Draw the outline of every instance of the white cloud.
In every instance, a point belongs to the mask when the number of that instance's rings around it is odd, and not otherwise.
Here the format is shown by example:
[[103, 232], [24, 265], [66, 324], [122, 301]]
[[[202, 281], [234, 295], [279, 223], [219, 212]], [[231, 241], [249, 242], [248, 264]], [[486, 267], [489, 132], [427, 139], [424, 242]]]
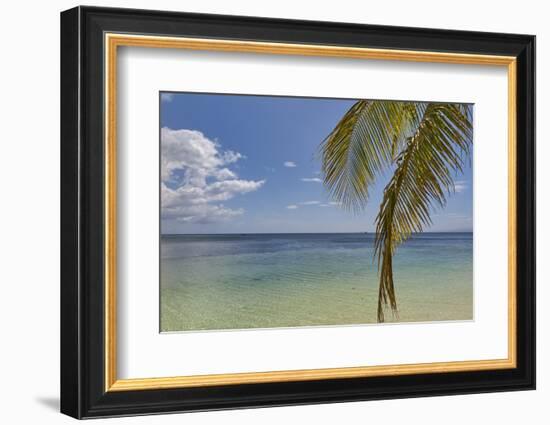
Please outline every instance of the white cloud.
[[226, 167], [245, 157], [239, 153], [231, 151], [220, 151], [220, 145], [205, 137], [201, 132], [187, 129], [173, 130], [165, 127], [161, 129], [161, 194], [162, 218], [185, 222], [206, 223], [226, 220], [244, 213], [243, 209], [230, 209], [220, 203], [229, 200], [236, 196], [257, 190], [264, 184], [265, 180], [256, 181], [239, 179], [235, 172]]
[[341, 206], [341, 203], [339, 202], [329, 202], [325, 203], [319, 203], [318, 206], [321, 207], [328, 207]]
[[173, 100], [174, 94], [172, 93], [161, 93], [161, 101], [164, 102], [171, 102]]
[[283, 165], [285, 166], [283, 167], [292, 168], [297, 167], [296, 163], [292, 161], [285, 161]]
[[233, 179], [237, 178], [236, 174], [227, 168], [222, 168], [216, 172], [216, 178], [222, 180], [229, 179]]
[[320, 183], [323, 181], [319, 178], [316, 177], [312, 178], [302, 178], [301, 181], [306, 182], [316, 182]]
[[454, 187], [454, 189], [456, 193], [461, 193], [465, 191], [468, 187], [467, 182], [463, 180], [455, 182]]
[[240, 216], [244, 213], [244, 209], [231, 209], [227, 208], [222, 205], [218, 205], [205, 203], [199, 203], [195, 205], [172, 207], [163, 208], [163, 219], [172, 219], [181, 222], [190, 222], [202, 224], [208, 224], [222, 221], [226, 221], [236, 216]]
[[321, 203], [318, 201], [307, 201], [303, 202], [299, 202], [298, 204], [292, 204], [287, 206], [286, 208], [289, 209], [296, 209], [300, 207], [298, 206], [305, 206], [318, 205]]

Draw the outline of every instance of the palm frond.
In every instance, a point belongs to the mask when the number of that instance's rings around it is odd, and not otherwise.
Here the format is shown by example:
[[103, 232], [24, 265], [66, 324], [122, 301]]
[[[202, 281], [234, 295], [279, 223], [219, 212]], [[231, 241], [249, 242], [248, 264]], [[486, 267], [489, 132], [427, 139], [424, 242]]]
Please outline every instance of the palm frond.
[[378, 322], [384, 322], [384, 306], [389, 304], [393, 312], [397, 311], [397, 306], [393, 278], [393, 256], [398, 245], [416, 232], [420, 232], [431, 223], [430, 214], [433, 208], [445, 206], [447, 195], [454, 191], [453, 174], [463, 171], [465, 159], [469, 156], [472, 140], [471, 108], [455, 104], [427, 104], [423, 109], [416, 111], [422, 113], [416, 132], [408, 138], [401, 152], [396, 159], [396, 166], [393, 176], [385, 188], [383, 198], [376, 221], [375, 255], [378, 259], [379, 277]]
[[325, 186], [331, 194], [334, 199], [341, 203], [344, 208], [356, 211], [362, 210], [367, 203], [370, 188], [376, 176], [394, 160], [404, 141], [417, 127], [416, 118], [418, 113], [416, 104], [394, 101], [372, 101], [360, 100], [353, 105], [323, 142], [321, 150]]

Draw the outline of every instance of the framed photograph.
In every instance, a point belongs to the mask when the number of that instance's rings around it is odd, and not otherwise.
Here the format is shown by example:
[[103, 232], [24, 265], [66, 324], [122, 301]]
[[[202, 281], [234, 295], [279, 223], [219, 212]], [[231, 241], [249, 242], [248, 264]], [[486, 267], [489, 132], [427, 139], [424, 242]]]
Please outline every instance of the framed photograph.
[[535, 389], [535, 175], [534, 130], [535, 36], [86, 7], [78, 7], [61, 13], [61, 189], [62, 193], [61, 362], [61, 412], [79, 418]]

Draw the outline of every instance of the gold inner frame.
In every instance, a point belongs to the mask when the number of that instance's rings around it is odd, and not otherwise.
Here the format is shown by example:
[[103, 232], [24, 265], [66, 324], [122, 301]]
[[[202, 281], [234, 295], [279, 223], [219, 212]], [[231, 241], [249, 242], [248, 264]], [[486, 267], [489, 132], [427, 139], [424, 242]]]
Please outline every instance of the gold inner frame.
[[[507, 369], [516, 367], [516, 202], [516, 58], [512, 56], [501, 56], [351, 47], [190, 38], [169, 37], [105, 33], [105, 41], [105, 188], [105, 377], [105, 391], [120, 391], [260, 383], [415, 374]], [[353, 367], [276, 371], [127, 379], [117, 379], [116, 270], [117, 261], [116, 250], [116, 194], [117, 78], [117, 49], [121, 46], [239, 52], [384, 60], [502, 66], [507, 68], [508, 76], [508, 357], [503, 359]]]

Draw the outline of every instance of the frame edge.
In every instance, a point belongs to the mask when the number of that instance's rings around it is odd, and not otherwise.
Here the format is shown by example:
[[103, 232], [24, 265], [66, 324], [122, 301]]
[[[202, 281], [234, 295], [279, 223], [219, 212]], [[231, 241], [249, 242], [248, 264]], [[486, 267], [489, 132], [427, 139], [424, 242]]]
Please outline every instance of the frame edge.
[[61, 229], [60, 301], [61, 305], [60, 322], [60, 412], [75, 418], [82, 418], [82, 383], [80, 371], [81, 367], [82, 349], [80, 342], [80, 281], [79, 258], [80, 254], [79, 225], [80, 206], [79, 191], [79, 176], [80, 172], [79, 155], [80, 133], [80, 8], [76, 7], [60, 13], [60, 67], [61, 71], [60, 92], [60, 153]]
[[522, 269], [517, 271], [518, 291], [518, 335], [522, 338], [517, 340], [518, 356], [521, 356], [523, 376], [524, 381], [522, 387], [529, 390], [536, 390], [536, 154], [536, 35], [526, 36], [522, 51], [518, 54], [518, 89], [517, 108], [518, 112], [517, 123], [517, 180], [518, 184], [517, 203], [518, 210], [517, 221], [518, 246], [517, 263], [522, 265]]

